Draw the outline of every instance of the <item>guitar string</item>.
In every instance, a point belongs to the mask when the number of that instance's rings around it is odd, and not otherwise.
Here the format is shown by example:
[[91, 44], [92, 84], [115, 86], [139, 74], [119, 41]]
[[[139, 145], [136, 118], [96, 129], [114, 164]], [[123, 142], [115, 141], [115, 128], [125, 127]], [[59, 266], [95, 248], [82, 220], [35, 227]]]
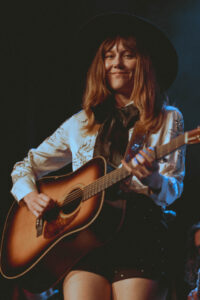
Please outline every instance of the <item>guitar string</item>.
[[[81, 197], [83, 195], [87, 193], [87, 199], [96, 194], [104, 189], [126, 177], [130, 174], [124, 167], [119, 168], [121, 169], [117, 169], [110, 173], [106, 174], [100, 178], [99, 178], [85, 187], [83, 188], [83, 192], [81, 189], [79, 190], [74, 191], [67, 196], [63, 203], [63, 204], [59, 206], [62, 207], [77, 199], [77, 197]], [[158, 159], [164, 156], [172, 149], [177, 148], [184, 144], [184, 134], [181, 135], [175, 138], [170, 142], [164, 145], [159, 146], [161, 147], [156, 147], [156, 151], [157, 157]], [[99, 188], [100, 186], [100, 191], [99, 190], [98, 192]], [[89, 194], [92, 192], [92, 195]]]
[[[81, 196], [84, 192], [85, 189], [85, 193], [89, 199], [92, 195], [90, 195], [91, 191], [93, 195], [98, 193], [99, 192], [104, 189], [104, 186], [107, 187], [107, 184], [112, 184], [113, 180], [113, 178], [116, 179], [113, 175], [117, 175], [116, 174], [112, 174], [112, 177], [110, 178], [106, 176], [110, 174], [107, 174], [105, 175], [88, 185], [89, 186], [84, 187], [83, 192], [81, 189], [73, 192], [67, 196], [66, 200], [63, 203], [64, 205], [70, 203], [70, 202], [75, 200], [78, 196]], [[97, 190], [101, 189], [100, 190], [100, 191]]]
[[[92, 192], [93, 196], [94, 195], [110, 186], [118, 181], [129, 175], [129, 171], [122, 167], [122, 168], [115, 170], [111, 173], [106, 174], [100, 178], [99, 178], [94, 182], [90, 183], [90, 184], [83, 188], [83, 192], [81, 189], [77, 190], [76, 190], [67, 196], [62, 205], [59, 206], [62, 207], [77, 199], [77, 197], [83, 196], [81, 195], [84, 194], [84, 189], [85, 191], [85, 195], [87, 192], [87, 199], [91, 197], [90, 193]], [[100, 191], [97, 190], [101, 189], [100, 190]], [[118, 178], [117, 176], [118, 174]]]

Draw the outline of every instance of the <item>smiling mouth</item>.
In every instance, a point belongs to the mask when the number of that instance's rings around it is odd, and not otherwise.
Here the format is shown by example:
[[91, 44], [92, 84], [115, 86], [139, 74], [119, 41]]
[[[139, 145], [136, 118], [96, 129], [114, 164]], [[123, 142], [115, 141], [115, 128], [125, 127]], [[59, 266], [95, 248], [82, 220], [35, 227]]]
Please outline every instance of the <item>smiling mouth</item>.
[[112, 73], [109, 73], [109, 75], [121, 75], [130, 74], [127, 72], [116, 72]]

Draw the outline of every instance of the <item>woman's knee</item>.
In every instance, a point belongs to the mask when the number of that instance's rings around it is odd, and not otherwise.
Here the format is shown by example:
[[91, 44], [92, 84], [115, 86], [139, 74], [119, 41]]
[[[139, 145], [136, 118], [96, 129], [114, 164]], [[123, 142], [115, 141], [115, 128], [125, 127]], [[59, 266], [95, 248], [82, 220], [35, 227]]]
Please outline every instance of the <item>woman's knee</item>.
[[110, 300], [111, 298], [111, 287], [108, 281], [103, 277], [97, 274], [85, 271], [79, 270], [74, 270], [76, 271], [71, 271], [65, 278], [63, 284], [63, 290], [64, 300], [86, 300], [84, 299], [91, 300]]
[[128, 278], [130, 279], [126, 279], [115, 282], [112, 286], [113, 296], [113, 300], [133, 300], [131, 299], [140, 300], [162, 300], [166, 299], [167, 292], [167, 288], [163, 286], [162, 286], [156, 281], [144, 278]]

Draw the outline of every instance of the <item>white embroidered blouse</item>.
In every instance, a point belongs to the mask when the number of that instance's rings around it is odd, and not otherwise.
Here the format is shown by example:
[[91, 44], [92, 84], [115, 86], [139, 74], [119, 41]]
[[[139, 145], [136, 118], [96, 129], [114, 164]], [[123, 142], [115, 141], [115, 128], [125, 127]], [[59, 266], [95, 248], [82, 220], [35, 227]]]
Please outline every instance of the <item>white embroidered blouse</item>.
[[[27, 157], [22, 161], [16, 163], [11, 174], [13, 181], [13, 186], [11, 192], [18, 202], [26, 195], [36, 189], [35, 181], [50, 172], [57, 170], [72, 162], [72, 167], [74, 171], [93, 158], [93, 152], [97, 133], [85, 136], [83, 128], [87, 121], [87, 117], [84, 111], [81, 111], [67, 120], [49, 137], [45, 140], [35, 149], [31, 149], [28, 153]], [[185, 171], [185, 147], [182, 147], [168, 155], [163, 159], [159, 161], [159, 171], [162, 176], [162, 187], [160, 192], [156, 194], [150, 193], [148, 187], [143, 185], [134, 175], [130, 184], [130, 188], [136, 192], [145, 194], [152, 198], [156, 204], [160, 206], [164, 209], [168, 205], [172, 204], [176, 199], [180, 197], [183, 190], [183, 182]], [[170, 106], [166, 106], [166, 116], [161, 128], [157, 133], [151, 135], [148, 139], [146, 147], [164, 144], [183, 132], [183, 116], [177, 108]], [[129, 137], [130, 139], [133, 129], [129, 129]]]

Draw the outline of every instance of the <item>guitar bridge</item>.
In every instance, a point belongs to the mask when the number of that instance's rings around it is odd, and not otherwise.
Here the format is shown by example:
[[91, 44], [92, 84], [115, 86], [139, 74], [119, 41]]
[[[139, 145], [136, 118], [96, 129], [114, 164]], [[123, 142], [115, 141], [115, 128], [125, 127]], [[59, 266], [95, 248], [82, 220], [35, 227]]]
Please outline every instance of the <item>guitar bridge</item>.
[[36, 220], [36, 235], [37, 237], [41, 236], [43, 232], [44, 222], [43, 218], [42, 217], [38, 217]]

